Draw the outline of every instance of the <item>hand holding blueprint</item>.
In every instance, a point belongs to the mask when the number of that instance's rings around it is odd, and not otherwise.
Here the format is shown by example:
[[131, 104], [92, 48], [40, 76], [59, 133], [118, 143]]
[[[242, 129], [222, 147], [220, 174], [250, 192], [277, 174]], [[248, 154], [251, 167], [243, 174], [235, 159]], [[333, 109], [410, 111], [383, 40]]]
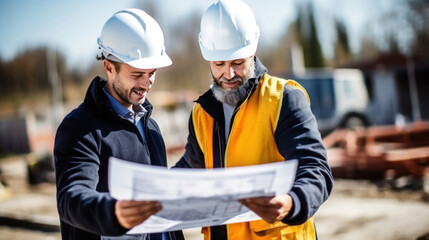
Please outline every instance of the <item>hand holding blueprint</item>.
[[222, 169], [171, 169], [134, 163], [117, 159], [112, 157], [109, 163], [109, 192], [115, 199], [156, 200], [161, 202], [163, 206], [162, 210], [128, 232], [130, 234], [172, 231], [181, 229], [251, 221], [261, 218], [236, 201], [243, 198], [269, 196], [273, 196], [287, 193], [291, 188], [296, 175], [297, 161], [293, 160], [283, 162], [251, 166]]

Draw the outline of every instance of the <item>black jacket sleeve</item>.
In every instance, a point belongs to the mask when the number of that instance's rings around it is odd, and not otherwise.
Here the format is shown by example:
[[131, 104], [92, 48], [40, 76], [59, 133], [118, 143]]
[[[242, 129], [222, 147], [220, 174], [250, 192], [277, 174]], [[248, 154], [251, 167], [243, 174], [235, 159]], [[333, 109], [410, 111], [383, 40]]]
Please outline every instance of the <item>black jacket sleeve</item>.
[[125, 234], [126, 230], [119, 224], [114, 213], [115, 200], [106, 192], [101, 192], [96, 189], [99, 182], [100, 166], [100, 159], [97, 153], [98, 143], [86, 126], [86, 124], [72, 117], [68, 117], [63, 120], [57, 131], [54, 148], [55, 166], [57, 186], [57, 204], [60, 220], [65, 223], [95, 234], [102, 235], [120, 235]]
[[333, 187], [333, 179], [331, 171], [327, 161], [327, 154], [317, 127], [316, 119], [312, 113], [305, 94], [301, 90], [285, 85], [282, 105], [275, 136], [279, 151], [286, 159], [298, 159], [298, 166], [296, 178], [292, 188], [289, 193], [292, 197], [293, 201], [293, 208], [291, 212], [282, 222], [291, 225], [298, 225], [303, 223], [309, 218], [314, 215], [317, 210], [328, 197]]
[[181, 158], [173, 167], [174, 168], [205, 168], [204, 157], [204, 155], [199, 146], [195, 133], [192, 119], [192, 115], [191, 113], [188, 124], [189, 132], [187, 139], [187, 143], [185, 147], [185, 152], [183, 156]]

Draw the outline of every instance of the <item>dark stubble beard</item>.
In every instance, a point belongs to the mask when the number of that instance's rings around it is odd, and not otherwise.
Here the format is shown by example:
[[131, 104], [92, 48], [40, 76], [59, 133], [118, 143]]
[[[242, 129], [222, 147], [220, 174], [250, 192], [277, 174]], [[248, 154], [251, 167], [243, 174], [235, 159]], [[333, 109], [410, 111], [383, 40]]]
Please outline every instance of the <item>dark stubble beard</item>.
[[136, 102], [131, 99], [131, 93], [133, 90], [127, 91], [127, 90], [123, 84], [120, 80], [119, 76], [115, 76], [117, 77], [115, 78], [112, 85], [115, 92], [119, 97], [120, 99], [126, 103], [133, 105], [137, 105], [141, 103], [137, 102]]
[[242, 100], [247, 96], [247, 91], [250, 85], [249, 79], [255, 77], [255, 64], [253, 60], [252, 60], [249, 67], [249, 71], [244, 74], [244, 79], [237, 76], [233, 77], [232, 81], [240, 81], [241, 85], [236, 89], [225, 89], [220, 86], [221, 81], [229, 81], [223, 77], [219, 78], [219, 84], [211, 73], [211, 77], [212, 81], [211, 88], [213, 93], [216, 99], [221, 102], [230, 105], [235, 106]]

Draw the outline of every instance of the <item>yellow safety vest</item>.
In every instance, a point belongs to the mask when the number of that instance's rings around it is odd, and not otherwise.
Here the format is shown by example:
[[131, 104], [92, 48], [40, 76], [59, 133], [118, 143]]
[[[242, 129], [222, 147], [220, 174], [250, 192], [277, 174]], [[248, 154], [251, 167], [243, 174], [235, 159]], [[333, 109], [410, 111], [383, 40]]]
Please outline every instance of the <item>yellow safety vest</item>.
[[[225, 166], [228, 167], [263, 164], [266, 163], [284, 161], [284, 157], [279, 153], [274, 134], [276, 129], [282, 103], [284, 83], [300, 89], [308, 96], [304, 88], [296, 82], [292, 80], [286, 80], [270, 76], [265, 74], [252, 96], [244, 101], [237, 111], [235, 116], [226, 147], [225, 156]], [[227, 230], [228, 240], [251, 240], [276, 239], [309, 240], [317, 238], [312, 217], [303, 224], [296, 226], [289, 226], [279, 221], [271, 224], [263, 220], [231, 224], [227, 224]], [[213, 168], [213, 133], [214, 119], [203, 109], [199, 103], [195, 103], [193, 110], [192, 119], [197, 140], [201, 150], [204, 154], [204, 158], [206, 168]], [[202, 231], [205, 240], [210, 240], [210, 227], [204, 227]]]

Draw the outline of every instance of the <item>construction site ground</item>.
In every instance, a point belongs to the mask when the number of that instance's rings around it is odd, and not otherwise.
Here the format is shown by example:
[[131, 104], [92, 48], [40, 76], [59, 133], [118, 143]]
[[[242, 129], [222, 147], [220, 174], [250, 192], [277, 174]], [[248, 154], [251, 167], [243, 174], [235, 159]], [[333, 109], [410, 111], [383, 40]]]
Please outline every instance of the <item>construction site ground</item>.
[[[385, 185], [363, 180], [345, 180], [337, 179], [334, 190], [330, 198], [319, 210], [315, 217], [316, 224], [319, 240], [336, 240], [373, 239], [382, 240], [429, 239], [429, 203], [426, 196], [422, 191], [410, 190], [393, 190]], [[24, 159], [19, 156], [0, 160], [0, 167], [3, 172], [2, 176], [9, 186], [11, 194], [0, 200], [0, 239], [20, 239], [47, 240], [61, 239], [55, 199], [55, 185], [51, 183], [43, 183], [31, 186], [27, 182], [26, 163]], [[201, 238], [200, 229], [189, 229], [185, 231], [186, 239], [196, 240]]]

